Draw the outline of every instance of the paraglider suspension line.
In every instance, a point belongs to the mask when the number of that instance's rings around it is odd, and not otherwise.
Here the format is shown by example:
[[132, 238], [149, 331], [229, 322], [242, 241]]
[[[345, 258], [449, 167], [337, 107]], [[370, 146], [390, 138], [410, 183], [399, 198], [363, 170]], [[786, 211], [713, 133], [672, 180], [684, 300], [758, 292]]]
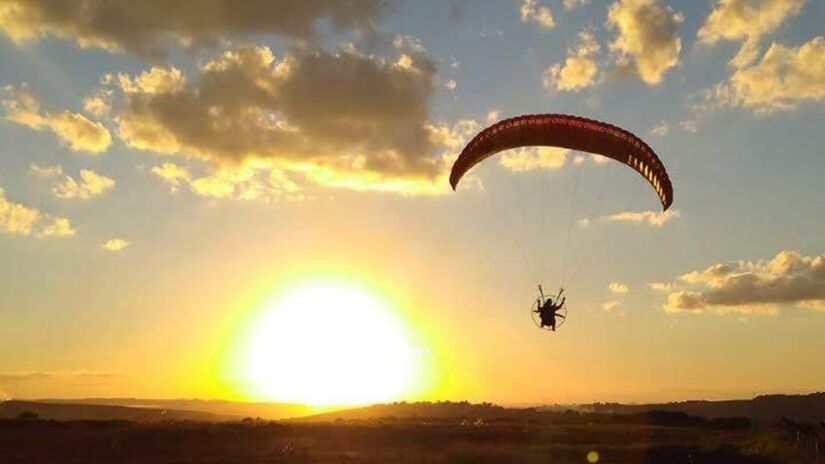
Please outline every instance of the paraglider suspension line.
[[562, 262], [561, 275], [561, 281], [562, 287], [566, 284], [568, 259], [569, 257], [574, 223], [577, 213], [578, 201], [579, 185], [583, 162], [578, 167], [574, 180], [573, 187], [573, 197], [571, 205], [566, 239], [564, 249], [564, 254]]

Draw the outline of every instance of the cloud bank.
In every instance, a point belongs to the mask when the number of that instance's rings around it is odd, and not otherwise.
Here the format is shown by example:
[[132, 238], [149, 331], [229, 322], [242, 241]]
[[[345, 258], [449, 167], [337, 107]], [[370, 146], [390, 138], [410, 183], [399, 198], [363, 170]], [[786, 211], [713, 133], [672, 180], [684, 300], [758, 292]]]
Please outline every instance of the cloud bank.
[[178, 44], [191, 48], [212, 45], [234, 38], [241, 39], [260, 34], [272, 34], [304, 40], [317, 39], [316, 23], [326, 19], [339, 31], [350, 30], [370, 32], [383, 14], [393, 4], [392, 0], [175, 0], [143, 0], [135, 2], [99, 0], [0, 0], [0, 29], [17, 43], [49, 36], [71, 41], [83, 48], [98, 48], [114, 52], [129, 52], [144, 56], [161, 56], [167, 53], [171, 45]]
[[673, 286], [658, 285], [660, 290], [669, 291], [664, 309], [669, 313], [685, 312], [698, 314], [707, 313], [726, 314], [730, 313], [745, 314], [778, 314], [778, 305], [792, 305], [812, 309], [825, 308], [825, 255], [806, 256], [794, 251], [785, 250], [770, 259], [753, 262], [745, 261], [715, 264], [704, 269], [683, 274]]
[[429, 123], [429, 103], [435, 86], [435, 66], [421, 44], [407, 37], [397, 37], [394, 43], [396, 57], [392, 60], [364, 54], [351, 47], [334, 52], [318, 51], [286, 55], [279, 59], [266, 46], [244, 46], [229, 51], [202, 66], [197, 81], [190, 81], [179, 69], [169, 66], [152, 68], [136, 76], [121, 74], [105, 79], [117, 91], [122, 100], [114, 117], [120, 138], [130, 148], [200, 159], [221, 167], [249, 164], [263, 165], [296, 173], [322, 184], [381, 189], [403, 184], [409, 190], [435, 188], [435, 181], [446, 172], [442, 152], [453, 144], [451, 129]]

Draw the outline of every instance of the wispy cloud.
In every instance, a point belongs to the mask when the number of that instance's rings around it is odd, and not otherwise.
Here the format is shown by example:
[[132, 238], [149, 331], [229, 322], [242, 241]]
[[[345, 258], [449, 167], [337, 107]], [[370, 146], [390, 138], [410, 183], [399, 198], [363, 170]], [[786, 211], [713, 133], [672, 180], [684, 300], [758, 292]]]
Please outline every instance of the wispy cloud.
[[117, 378], [123, 377], [123, 374], [106, 371], [82, 370], [49, 370], [43, 371], [29, 370], [27, 371], [12, 371], [0, 372], [0, 382], [25, 382], [51, 379], [72, 381], [101, 380]]
[[173, 193], [178, 191], [183, 183], [187, 183], [192, 179], [188, 169], [182, 166], [172, 163], [167, 162], [153, 167], [150, 171], [169, 185], [170, 189]]
[[776, 112], [793, 110], [803, 103], [825, 101], [825, 68], [819, 65], [825, 56], [825, 38], [818, 36], [796, 46], [773, 42], [760, 57], [762, 39], [774, 32], [789, 19], [801, 12], [805, 0], [766, 0], [758, 2], [751, 2], [744, 0], [719, 0], [698, 33], [700, 44], [711, 46], [721, 41], [743, 41], [740, 50], [731, 60], [731, 74], [727, 79], [692, 96], [689, 105], [692, 114], [680, 123], [683, 130], [695, 133], [701, 123], [716, 111], [723, 108], [744, 108], [763, 115]]
[[590, 4], [590, 0], [563, 0], [563, 6], [566, 11], [571, 11], [583, 6]]
[[647, 284], [651, 289], [657, 292], [666, 293], [670, 292], [673, 288], [672, 284], [665, 282], [655, 282]]
[[758, 56], [760, 39], [775, 30], [786, 20], [800, 12], [806, 0], [764, 0], [760, 1], [738, 0], [718, 0], [697, 34], [700, 43], [711, 46], [721, 41], [743, 41], [742, 46], [737, 54], [730, 62], [734, 67], [741, 68], [750, 65]]
[[42, 179], [47, 179], [52, 178], [59, 177], [63, 174], [63, 170], [60, 165], [46, 166], [41, 166], [37, 164], [31, 163], [29, 172], [33, 176]]
[[50, 218], [48, 222], [45, 224], [37, 235], [42, 238], [58, 238], [74, 236], [76, 232], [67, 218]]
[[667, 136], [669, 132], [669, 127], [667, 123], [662, 122], [650, 130], [651, 135], [662, 138]]
[[627, 294], [630, 290], [627, 285], [620, 282], [611, 282], [608, 286], [609, 291], [614, 294]]
[[717, 85], [703, 94], [702, 107], [707, 110], [723, 107], [740, 107], [749, 109], [762, 114], [795, 109], [800, 103], [825, 101], [825, 66], [820, 65], [825, 58], [825, 37], [819, 36], [797, 47], [788, 47], [774, 42], [761, 58], [755, 64], [737, 69], [728, 80]]
[[215, 199], [258, 201], [265, 203], [274, 203], [282, 201], [303, 200], [307, 198], [306, 189], [302, 189], [287, 173], [267, 166], [258, 168], [253, 165], [248, 165], [235, 168], [228, 167], [212, 171], [207, 174], [195, 175], [188, 168], [171, 163], [164, 163], [152, 168], [151, 172], [168, 185], [172, 193], [178, 192], [182, 186], [186, 186], [190, 192], [198, 196]]
[[73, 151], [94, 154], [104, 153], [112, 144], [112, 139], [110, 133], [101, 123], [92, 121], [82, 115], [65, 110], [55, 112], [41, 110], [41, 105], [38, 99], [31, 91], [26, 84], [19, 87], [7, 86], [3, 89], [5, 96], [2, 102], [7, 120], [39, 131], [47, 130], [55, 134], [61, 142]]
[[52, 192], [59, 198], [66, 199], [80, 199], [84, 200], [103, 195], [114, 187], [116, 183], [114, 179], [99, 174], [91, 170], [81, 169], [78, 178], [66, 176], [52, 188]]
[[601, 305], [602, 309], [606, 312], [611, 312], [621, 306], [621, 301], [616, 300], [612, 300], [606, 302]]
[[568, 156], [571, 152], [570, 150], [556, 147], [528, 147], [508, 151], [500, 155], [499, 160], [499, 164], [508, 170], [515, 172], [523, 172], [535, 170], [552, 170], [560, 168], [565, 164]]
[[665, 212], [657, 211], [627, 211], [614, 214], [606, 217], [608, 221], [621, 222], [639, 225], [646, 225], [654, 227], [662, 227], [669, 222], [673, 220], [678, 219], [681, 215], [680, 211], [676, 210], [669, 210]]
[[0, 233], [5, 233], [13, 235], [27, 236], [32, 235], [42, 238], [59, 238], [73, 236], [75, 232], [67, 218], [55, 217], [43, 213], [38, 209], [10, 201], [6, 198], [4, 189], [0, 188]]

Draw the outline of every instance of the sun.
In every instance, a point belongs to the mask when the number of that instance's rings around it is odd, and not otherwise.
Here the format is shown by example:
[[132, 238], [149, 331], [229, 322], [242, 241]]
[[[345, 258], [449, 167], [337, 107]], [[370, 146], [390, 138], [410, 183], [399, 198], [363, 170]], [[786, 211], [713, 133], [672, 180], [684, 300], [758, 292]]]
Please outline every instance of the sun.
[[368, 290], [348, 283], [325, 282], [308, 284], [292, 289], [266, 305], [248, 339], [243, 375], [254, 396], [267, 400], [321, 406], [357, 405], [396, 400], [412, 393], [419, 379], [422, 350], [416, 346], [412, 332], [396, 311]]

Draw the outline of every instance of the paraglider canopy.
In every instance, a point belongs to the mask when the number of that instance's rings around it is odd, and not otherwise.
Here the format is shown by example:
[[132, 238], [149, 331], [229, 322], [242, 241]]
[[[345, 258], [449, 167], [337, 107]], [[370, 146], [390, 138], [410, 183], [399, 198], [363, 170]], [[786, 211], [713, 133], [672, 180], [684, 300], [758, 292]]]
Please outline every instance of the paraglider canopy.
[[587, 152], [611, 158], [630, 167], [647, 180], [659, 198], [665, 212], [673, 203], [673, 191], [670, 179], [663, 164], [652, 148], [639, 138], [628, 131], [607, 123], [576, 116], [560, 114], [538, 114], [521, 116], [501, 121], [483, 130], [469, 142], [453, 165], [450, 177], [450, 183], [454, 191], [463, 176], [474, 166], [490, 156], [505, 150], [529, 146], [543, 146], [560, 147]]

